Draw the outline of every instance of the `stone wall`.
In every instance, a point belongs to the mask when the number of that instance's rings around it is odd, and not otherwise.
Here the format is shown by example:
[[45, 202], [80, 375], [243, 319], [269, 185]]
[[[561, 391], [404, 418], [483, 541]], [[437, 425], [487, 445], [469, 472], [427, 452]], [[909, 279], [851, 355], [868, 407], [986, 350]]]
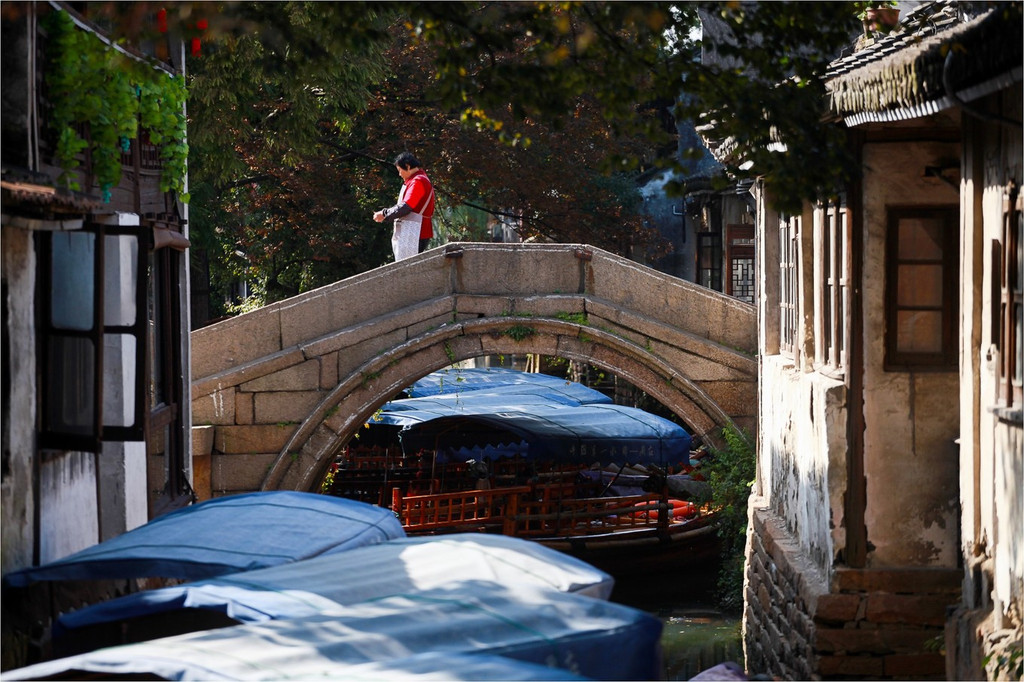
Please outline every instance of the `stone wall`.
[[748, 526], [743, 627], [745, 662], [748, 671], [769, 674], [779, 679], [802, 680], [821, 679], [816, 673], [817, 661], [812, 645], [814, 632], [813, 616], [819, 597], [827, 591], [827, 582], [822, 572], [803, 554], [797, 541], [786, 532], [782, 521], [764, 506], [766, 500], [752, 497], [749, 504], [750, 522]]
[[946, 679], [944, 629], [947, 611], [960, 600], [960, 570], [933, 569], [880, 570], [835, 569], [827, 579], [801, 551], [797, 540], [785, 530], [784, 524], [757, 499], [752, 500], [748, 538], [744, 630], [744, 644], [748, 671], [765, 672], [782, 679]]

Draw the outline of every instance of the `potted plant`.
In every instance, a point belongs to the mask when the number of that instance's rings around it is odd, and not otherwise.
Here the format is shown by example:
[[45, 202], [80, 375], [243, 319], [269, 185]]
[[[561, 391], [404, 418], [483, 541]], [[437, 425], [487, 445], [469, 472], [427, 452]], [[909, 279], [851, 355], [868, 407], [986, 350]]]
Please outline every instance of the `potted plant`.
[[889, 33], [898, 25], [900, 11], [896, 6], [896, 2], [889, 0], [879, 0], [859, 3], [860, 8], [859, 17], [862, 21], [866, 36], [875, 33]]

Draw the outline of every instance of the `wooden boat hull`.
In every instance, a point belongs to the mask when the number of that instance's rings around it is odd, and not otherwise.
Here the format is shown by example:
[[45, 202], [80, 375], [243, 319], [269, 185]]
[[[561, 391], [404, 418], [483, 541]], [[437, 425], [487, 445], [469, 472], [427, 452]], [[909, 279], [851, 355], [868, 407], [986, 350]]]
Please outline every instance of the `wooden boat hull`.
[[616, 577], [672, 573], [698, 566], [705, 566], [718, 561], [721, 545], [713, 515], [706, 515], [682, 524], [666, 533], [653, 532], [649, 529], [616, 531], [598, 535], [536, 539], [540, 544], [576, 557]]

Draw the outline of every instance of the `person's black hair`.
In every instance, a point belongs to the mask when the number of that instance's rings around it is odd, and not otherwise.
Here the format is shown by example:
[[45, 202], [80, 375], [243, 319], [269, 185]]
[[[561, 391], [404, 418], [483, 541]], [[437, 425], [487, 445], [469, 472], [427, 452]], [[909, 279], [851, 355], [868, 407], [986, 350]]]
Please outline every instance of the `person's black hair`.
[[414, 168], [420, 168], [421, 165], [417, 158], [410, 152], [406, 151], [399, 154], [394, 161], [395, 165], [405, 170], [408, 170]]

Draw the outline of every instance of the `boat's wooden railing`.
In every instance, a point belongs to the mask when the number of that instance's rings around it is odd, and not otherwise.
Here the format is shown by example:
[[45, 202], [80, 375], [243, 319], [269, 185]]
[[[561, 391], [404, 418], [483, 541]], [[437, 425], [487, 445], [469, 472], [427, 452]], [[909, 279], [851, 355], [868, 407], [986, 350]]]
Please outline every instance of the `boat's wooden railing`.
[[487, 528], [518, 537], [544, 537], [600, 534], [628, 528], [667, 528], [670, 514], [664, 512], [669, 508], [664, 497], [656, 493], [622, 497], [601, 497], [574, 499], [546, 495], [544, 490], [535, 485], [424, 495], [404, 495], [401, 488], [392, 489], [392, 509], [399, 517], [407, 533], [413, 534]]
[[511, 534], [523, 537], [540, 537], [586, 535], [611, 532], [625, 528], [652, 528], [667, 527], [669, 514], [661, 513], [668, 507], [661, 495], [653, 493], [635, 496], [581, 498], [577, 499], [532, 499], [520, 497], [511, 522]]
[[508, 525], [513, 517], [519, 496], [532, 492], [530, 485], [504, 488], [464, 491], [426, 495], [405, 496], [398, 486], [392, 490], [392, 511], [397, 514], [408, 534], [448, 531], [472, 528], [490, 527], [505, 532], [513, 529]]

